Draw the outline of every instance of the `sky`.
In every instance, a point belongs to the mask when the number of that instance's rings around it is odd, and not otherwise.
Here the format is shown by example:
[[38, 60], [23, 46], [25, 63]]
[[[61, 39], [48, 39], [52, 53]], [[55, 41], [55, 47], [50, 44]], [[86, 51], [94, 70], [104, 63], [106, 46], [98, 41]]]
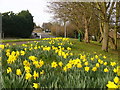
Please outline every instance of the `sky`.
[[33, 18], [35, 23], [37, 24], [35, 25], [40, 25], [40, 27], [43, 23], [44, 22], [48, 22], [52, 20], [52, 14], [51, 14], [45, 11], [47, 11], [48, 10], [47, 6], [48, 4], [46, 0], [0, 0], [0, 12], [2, 13], [10, 11], [13, 11], [14, 13], [18, 13], [22, 11], [23, 10], [29, 10], [29, 12], [33, 15], [31, 16], [35, 16]]

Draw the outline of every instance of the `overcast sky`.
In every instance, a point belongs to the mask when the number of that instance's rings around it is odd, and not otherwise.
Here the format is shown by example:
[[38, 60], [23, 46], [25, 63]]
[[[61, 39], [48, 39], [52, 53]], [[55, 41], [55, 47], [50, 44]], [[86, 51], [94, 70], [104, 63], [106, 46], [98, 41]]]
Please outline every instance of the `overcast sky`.
[[41, 26], [43, 22], [49, 22], [52, 18], [51, 19], [52, 14], [45, 12], [45, 11], [49, 9], [45, 6], [48, 4], [46, 0], [0, 0], [0, 12], [4, 13], [2, 12], [14, 11], [12, 12], [17, 13], [23, 10], [29, 10], [30, 12], [34, 17], [34, 21], [36, 24]]

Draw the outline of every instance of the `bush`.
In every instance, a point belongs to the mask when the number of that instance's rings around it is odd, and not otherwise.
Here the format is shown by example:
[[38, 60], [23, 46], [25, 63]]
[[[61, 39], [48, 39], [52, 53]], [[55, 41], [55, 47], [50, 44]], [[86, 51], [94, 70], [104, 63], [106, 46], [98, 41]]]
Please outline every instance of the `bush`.
[[15, 14], [12, 12], [3, 13], [2, 16], [2, 27], [3, 31], [1, 32], [3, 32], [5, 37], [19, 37], [26, 38], [30, 37], [31, 34], [33, 30], [34, 26], [33, 20], [33, 16], [30, 14], [28, 10], [26, 11], [21, 11], [20, 13], [16, 14]]

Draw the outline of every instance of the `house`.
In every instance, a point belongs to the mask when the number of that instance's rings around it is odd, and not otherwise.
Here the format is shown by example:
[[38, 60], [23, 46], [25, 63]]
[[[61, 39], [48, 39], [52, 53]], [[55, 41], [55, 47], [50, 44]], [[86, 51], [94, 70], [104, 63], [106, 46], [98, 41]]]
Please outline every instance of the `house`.
[[52, 24], [50, 23], [43, 23], [42, 27], [45, 33], [46, 32], [51, 32], [51, 28]]

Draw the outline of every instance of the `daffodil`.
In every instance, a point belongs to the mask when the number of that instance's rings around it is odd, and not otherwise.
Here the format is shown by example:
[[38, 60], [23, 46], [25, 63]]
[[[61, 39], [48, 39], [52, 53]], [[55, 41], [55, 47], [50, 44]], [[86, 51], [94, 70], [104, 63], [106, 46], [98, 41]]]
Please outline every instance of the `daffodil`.
[[106, 63], [105, 61], [103, 65], [107, 65], [107, 61]]
[[92, 70], [93, 71], [95, 72], [97, 69], [97, 67], [93, 67]]
[[40, 73], [40, 75], [43, 75], [45, 73], [43, 69]]
[[62, 57], [66, 59], [67, 57], [67, 55], [65, 55]]
[[91, 58], [91, 61], [95, 60], [94, 59], [94, 58], [95, 57]]
[[113, 70], [114, 73], [117, 73], [117, 69], [115, 67]]
[[84, 55], [80, 55], [80, 59], [86, 59], [86, 56]]
[[28, 66], [24, 66], [26, 72], [29, 73], [31, 70], [32, 69]]
[[7, 73], [13, 72], [12, 71], [11, 67], [8, 67], [7, 69]]
[[24, 56], [25, 55], [25, 51], [20, 51], [21, 55]]
[[64, 68], [63, 66], [63, 70], [66, 72], [68, 69], [66, 65]]
[[105, 67], [104, 72], [108, 72], [110, 71], [106, 68]]
[[20, 69], [17, 69], [16, 72], [17, 75], [22, 75], [22, 73]]
[[70, 47], [66, 47], [68, 48], [66, 49], [70, 51], [72, 49]]
[[39, 77], [39, 73], [35, 71], [34, 72], [33, 76], [36, 81], [36, 77], [37, 79]]
[[65, 66], [68, 68], [72, 68], [72, 64], [69, 63]]
[[100, 64], [103, 64], [103, 61], [101, 59]]
[[37, 89], [38, 88], [41, 86], [37, 83], [33, 83], [33, 87]]
[[23, 63], [23, 65], [26, 65], [28, 61], [26, 60], [24, 60]]
[[9, 56], [10, 54], [10, 52], [8, 52], [7, 51], [6, 56]]
[[7, 62], [9, 64], [11, 64], [15, 62], [17, 58], [16, 57], [15, 55], [9, 55]]
[[110, 62], [111, 67], [112, 66], [115, 66], [116, 64], [116, 62]]
[[61, 68], [63, 64], [64, 63], [60, 62], [58, 64]]
[[13, 51], [12, 50], [11, 55], [15, 55], [16, 53], [17, 52]]
[[58, 66], [57, 63], [58, 62], [53, 61], [51, 64], [52, 67], [56, 68]]
[[4, 49], [5, 46], [4, 45], [0, 45], [0, 48], [3, 49]]
[[33, 65], [39, 64], [39, 62], [37, 61], [33, 61]]
[[108, 81], [108, 84], [106, 86], [109, 88], [118, 88], [118, 87], [114, 82]]
[[33, 61], [37, 60], [37, 57], [33, 56], [29, 56], [29, 59]]
[[77, 64], [77, 68], [81, 68], [83, 66], [80, 64], [81, 63]]
[[117, 77], [116, 78], [115, 76], [114, 81], [116, 84], [119, 82], [119, 78]]
[[16, 56], [19, 56], [20, 55], [19, 51], [16, 51]]
[[10, 49], [7, 49], [6, 52], [10, 52]]
[[87, 61], [83, 64], [87, 66], [88, 65], [88, 61]]
[[44, 65], [44, 61], [41, 59], [39, 62], [40, 67], [42, 67]]
[[29, 80], [28, 79], [30, 80], [32, 77], [33, 76], [29, 73], [26, 73], [25, 75], [25, 79]]
[[99, 63], [96, 63], [96, 67], [100, 67]]
[[85, 67], [85, 71], [87, 71], [88, 72], [90, 68], [91, 67]]
[[98, 59], [98, 55], [95, 55], [95, 58]]
[[38, 49], [37, 45], [36, 47], [35, 45], [34, 49]]
[[104, 56], [102, 57], [105, 59], [108, 57]]
[[74, 53], [70, 53], [71, 57], [73, 54]]

